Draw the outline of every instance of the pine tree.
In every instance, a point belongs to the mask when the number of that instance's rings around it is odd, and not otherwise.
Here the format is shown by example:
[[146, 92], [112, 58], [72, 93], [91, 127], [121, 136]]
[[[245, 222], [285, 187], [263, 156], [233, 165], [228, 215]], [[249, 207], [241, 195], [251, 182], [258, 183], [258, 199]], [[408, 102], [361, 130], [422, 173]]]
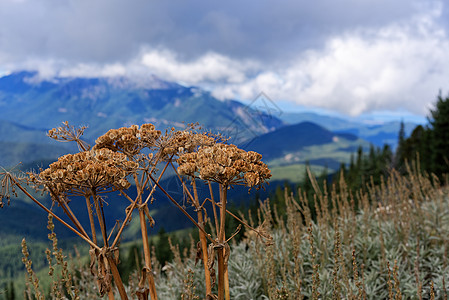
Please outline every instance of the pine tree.
[[403, 153], [402, 158], [405, 164], [405, 160], [409, 163], [416, 161], [419, 157], [420, 166], [422, 171], [430, 171], [431, 165], [432, 152], [431, 143], [431, 133], [429, 129], [422, 126], [423, 125], [418, 125], [412, 132], [409, 138], [405, 140], [403, 147]]
[[363, 149], [362, 145], [359, 145], [358, 149], [357, 150], [356, 167], [356, 169], [360, 169], [362, 167], [363, 161]]
[[385, 178], [394, 166], [393, 162], [394, 158], [394, 156], [390, 146], [387, 144], [385, 144], [382, 150], [381, 157], [382, 161], [381, 165], [383, 166], [381, 173]]
[[404, 167], [405, 159], [404, 155], [408, 152], [405, 151], [405, 144], [406, 140], [405, 135], [405, 125], [403, 121], [404, 120], [401, 120], [400, 127], [398, 135], [398, 145], [395, 154], [395, 159], [394, 164], [396, 169], [400, 170]]
[[302, 192], [305, 192], [307, 195], [312, 193], [313, 192], [313, 188], [307, 169], [310, 169], [310, 164], [308, 160], [305, 165], [303, 181], [301, 187]]
[[122, 275], [122, 278], [124, 282], [128, 282], [129, 280], [130, 275], [135, 271], [141, 271], [139, 270], [142, 266], [141, 259], [142, 261], [142, 259], [140, 251], [140, 247], [136, 244], [132, 244], [127, 253], [126, 259], [122, 260], [124, 261], [118, 265], [119, 270]]
[[329, 173], [328, 168], [327, 164], [326, 164], [319, 177], [318, 180], [320, 183], [326, 181], [327, 184]]
[[15, 300], [16, 296], [15, 298], [15, 290], [13, 281], [10, 281], [9, 289], [8, 294], [8, 300]]
[[155, 247], [156, 257], [163, 267], [164, 264], [172, 259], [173, 259], [173, 254], [170, 249], [169, 240], [169, 239], [168, 235], [163, 227], [159, 230], [158, 235], [158, 240]]
[[432, 159], [432, 133], [430, 129], [426, 126], [423, 131], [420, 145], [421, 145], [419, 154], [421, 165], [421, 169], [428, 172], [431, 171]]
[[448, 172], [449, 168], [449, 97], [443, 98], [440, 92], [434, 109], [430, 111], [429, 122], [432, 128], [432, 155], [431, 168], [434, 173], [441, 178], [443, 174]]

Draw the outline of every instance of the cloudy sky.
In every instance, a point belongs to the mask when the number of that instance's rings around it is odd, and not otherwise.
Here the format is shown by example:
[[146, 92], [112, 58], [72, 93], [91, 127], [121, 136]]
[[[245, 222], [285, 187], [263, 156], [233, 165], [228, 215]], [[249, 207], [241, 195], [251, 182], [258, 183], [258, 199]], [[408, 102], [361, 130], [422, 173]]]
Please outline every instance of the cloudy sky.
[[0, 0], [0, 73], [5, 73], [23, 69], [39, 70], [42, 77], [61, 76], [107, 76], [124, 75], [141, 80], [152, 73], [162, 78], [209, 89], [219, 98], [253, 99], [259, 92], [264, 92], [281, 105], [293, 109], [301, 107], [326, 109], [353, 116], [375, 112], [410, 113], [425, 116], [441, 89], [444, 96], [449, 93], [449, 3], [443, 0], [318, 0], [312, 1], [282, 0], [276, 1], [254, 0], [238, 1], [130, 0]]

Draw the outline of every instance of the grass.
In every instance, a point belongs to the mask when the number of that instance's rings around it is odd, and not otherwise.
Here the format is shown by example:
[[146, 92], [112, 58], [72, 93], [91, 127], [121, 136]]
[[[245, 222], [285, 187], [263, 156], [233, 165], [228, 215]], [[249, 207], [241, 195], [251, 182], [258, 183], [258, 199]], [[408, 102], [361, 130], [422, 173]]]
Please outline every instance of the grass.
[[[53, 230], [52, 218], [59, 218], [23, 187], [24, 182], [36, 184], [51, 193], [53, 200], [61, 206], [73, 226], [71, 230], [89, 244], [90, 266], [86, 265], [79, 255], [70, 265], [57, 246], [57, 241], [52, 232], [53, 251], [46, 251], [48, 259], [60, 275], [51, 277], [51, 293], [55, 299], [66, 293], [72, 300], [105, 297], [126, 299], [135, 294], [141, 299], [198, 299], [205, 296], [211, 299], [409, 299], [446, 298], [447, 251], [449, 228], [449, 204], [447, 187], [441, 188], [436, 178], [419, 172], [412, 165], [405, 176], [393, 171], [379, 186], [369, 185], [362, 191], [352, 194], [343, 178], [331, 187], [321, 191], [315, 177], [309, 176], [316, 194], [309, 198], [300, 190], [295, 194], [285, 194], [284, 199], [275, 203], [261, 202], [258, 211], [233, 217], [245, 226], [245, 238], [238, 243], [233, 239], [242, 228], [228, 228], [230, 215], [226, 209], [228, 189], [234, 185], [259, 186], [272, 176], [267, 166], [260, 161], [261, 155], [219, 142], [216, 136], [196, 132], [195, 127], [182, 131], [173, 130], [162, 134], [150, 124], [112, 130], [97, 140], [93, 151], [79, 138], [84, 130], [71, 128], [66, 122], [62, 128], [50, 130], [49, 135], [56, 139], [76, 141], [82, 149], [78, 154], [63, 157], [39, 174], [28, 174], [28, 181], [7, 171], [2, 173], [2, 197], [8, 199], [17, 187], [49, 214], [49, 229]], [[174, 259], [162, 267], [156, 259], [155, 250], [150, 247], [148, 228], [152, 221], [148, 200], [156, 188], [161, 190], [198, 228], [199, 240], [191, 241], [190, 250], [182, 255], [177, 245], [169, 244]], [[127, 230], [141, 232], [142, 261], [136, 265], [144, 266], [124, 282], [118, 268], [118, 249], [127, 249], [119, 242], [134, 209], [139, 213], [139, 224], [130, 224]], [[125, 220], [115, 229], [106, 227], [102, 194], [108, 191], [119, 191], [129, 205], [125, 212]], [[162, 175], [169, 166], [180, 177], [182, 189], [197, 214], [194, 218], [160, 186], [156, 174]], [[74, 195], [85, 196], [90, 223], [81, 225], [64, 199]], [[28, 252], [22, 242], [27, 278], [27, 294], [42, 299], [44, 294], [30, 263]], [[219, 195], [214, 195], [210, 185], [210, 198], [198, 198], [196, 182], [200, 180], [219, 183]], [[133, 199], [127, 195], [132, 179], [138, 195]], [[140, 155], [140, 150], [146, 148], [155, 149], [154, 156]], [[165, 162], [164, 169], [159, 173], [153, 172], [160, 162]], [[205, 205], [210, 205], [213, 214], [206, 215]], [[319, 159], [314, 148], [305, 149]], [[338, 152], [337, 145], [330, 145], [328, 150]], [[281, 175], [282, 168], [273, 172]]]
[[[449, 192], [447, 187], [439, 188], [430, 177], [411, 171], [406, 177], [393, 173], [381, 186], [370, 186], [366, 193], [355, 195], [348, 193], [345, 182], [339, 182], [338, 190], [318, 191], [315, 204], [321, 208], [314, 211], [307, 200], [299, 196], [300, 191], [294, 195], [285, 194], [284, 201], [277, 203], [264, 202], [254, 220], [248, 222], [271, 235], [273, 239], [271, 245], [264, 244], [257, 235], [248, 231], [242, 241], [232, 244], [231, 258], [229, 262], [230, 293], [231, 299], [344, 299], [446, 299], [448, 286], [446, 276], [449, 272], [447, 257], [449, 229]], [[186, 257], [182, 258], [175, 245], [170, 248], [175, 258], [163, 268], [153, 261], [157, 291], [160, 299], [199, 299], [205, 293], [204, 270], [200, 263], [195, 263], [196, 247], [194, 241]], [[129, 292], [138, 285], [138, 273], [134, 272], [125, 288]], [[76, 283], [86, 291], [96, 291], [93, 281], [86, 280]], [[38, 272], [38, 277], [43, 279], [42, 286], [50, 286], [51, 282], [45, 269]], [[122, 244], [124, 253], [135, 241]], [[16, 290], [21, 290], [24, 284], [16, 284]], [[78, 273], [84, 272], [85, 276], [90, 276], [79, 268]], [[157, 243], [156, 236], [151, 242]]]
[[[446, 299], [448, 286], [446, 277], [449, 271], [447, 260], [449, 225], [449, 200], [447, 187], [441, 188], [430, 178], [412, 171], [407, 177], [394, 173], [380, 186], [370, 186], [369, 192], [352, 195], [345, 189], [346, 183], [340, 182], [339, 191], [318, 191], [316, 203], [321, 208], [315, 211], [311, 210], [307, 200], [301, 197], [286, 194], [283, 202], [275, 204], [278, 209], [273, 209], [267, 200], [259, 211], [259, 225], [273, 237], [273, 244], [267, 246], [254, 234], [248, 233], [244, 240], [233, 245], [229, 265], [230, 291], [231, 299]], [[204, 293], [202, 268], [195, 264], [195, 248], [188, 259], [181, 260], [175, 249], [175, 259], [165, 267], [165, 271], [155, 278], [159, 295], [165, 299], [191, 299]]]
[[307, 161], [326, 160], [337, 162], [337, 166], [340, 162], [349, 163], [351, 155], [361, 145], [365, 148], [369, 148], [369, 144], [365, 141], [361, 140], [351, 141], [341, 138], [339, 140], [331, 143], [320, 145], [304, 147], [301, 151], [290, 153], [280, 158], [273, 159], [267, 163], [272, 168], [284, 165], [289, 165], [293, 163], [306, 163]]
[[[271, 243], [265, 243], [253, 232], [247, 231], [242, 241], [232, 243], [229, 266], [230, 299], [415, 299], [446, 299], [449, 287], [446, 276], [449, 272], [447, 257], [449, 229], [449, 188], [440, 186], [430, 177], [411, 170], [406, 177], [394, 172], [379, 186], [369, 186], [366, 193], [350, 194], [344, 181], [328, 191], [316, 191], [314, 205], [302, 196], [300, 190], [295, 194], [285, 194], [283, 201], [276, 203], [264, 202], [256, 213], [247, 218], [248, 223], [272, 237]], [[163, 267], [153, 261], [158, 298], [163, 299], [200, 299], [205, 292], [204, 269], [195, 259], [197, 254], [196, 241], [194, 241], [184, 259], [176, 246], [170, 245], [175, 258]], [[130, 292], [138, 285], [139, 277], [136, 269], [125, 288]], [[88, 288], [83, 282], [84, 291], [93, 290], [95, 285]], [[214, 285], [212, 292], [217, 291]]]
[[[303, 182], [306, 178], [305, 179], [306, 169], [306, 164], [293, 164], [286, 166], [277, 166], [270, 168], [271, 170], [272, 176], [271, 180], [287, 180], [291, 182]], [[321, 174], [326, 168], [322, 166], [312, 165], [310, 167], [311, 171], [315, 174]], [[330, 174], [334, 171], [331, 169], [326, 169]]]

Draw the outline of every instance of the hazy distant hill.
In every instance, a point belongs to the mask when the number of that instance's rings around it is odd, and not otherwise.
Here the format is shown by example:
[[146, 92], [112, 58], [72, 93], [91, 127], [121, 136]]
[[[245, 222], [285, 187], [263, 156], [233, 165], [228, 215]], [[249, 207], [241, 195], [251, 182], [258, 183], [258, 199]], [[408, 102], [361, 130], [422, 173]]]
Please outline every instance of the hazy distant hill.
[[74, 148], [70, 146], [71, 145], [58, 143], [49, 139], [46, 135], [46, 130], [33, 128], [8, 121], [0, 120], [0, 166], [14, 166], [21, 162], [37, 162], [31, 166], [36, 167], [38, 162], [50, 158], [54, 158], [67, 153]]
[[0, 165], [13, 165], [21, 161], [26, 163], [47, 158], [51, 160], [68, 151], [70, 145], [56, 143], [48, 139], [45, 134], [48, 129], [59, 126], [62, 122], [67, 120], [73, 125], [85, 125], [89, 127], [84, 136], [91, 143], [100, 135], [112, 128], [151, 122], [161, 129], [173, 126], [181, 129], [185, 124], [197, 122], [209, 130], [220, 132], [233, 137], [233, 142], [237, 143], [263, 133], [271, 131], [284, 125], [282, 121], [256, 108], [246, 106], [236, 101], [219, 101], [207, 92], [194, 87], [185, 87], [175, 83], [164, 81], [154, 76], [145, 82], [135, 82], [122, 77], [112, 78], [55, 78], [51, 80], [39, 80], [36, 72], [18, 72], [0, 78], [0, 144]]
[[[213, 130], [232, 131], [238, 128], [241, 133], [249, 130], [258, 134], [268, 132], [283, 125], [282, 121], [276, 118], [265, 117], [263, 112], [253, 110], [236, 101], [219, 101], [207, 92], [194, 87], [186, 87], [173, 83], [164, 81], [154, 76], [145, 83], [137, 83], [124, 78], [57, 78], [47, 81], [37, 81], [37, 74], [32, 72], [19, 72], [0, 78], [0, 120], [6, 120], [14, 122], [33, 128], [43, 128], [47, 129], [57, 126], [63, 121], [67, 120], [73, 124], [88, 124], [90, 128], [86, 133], [88, 137], [93, 139], [111, 128], [115, 128], [133, 124], [139, 124], [149, 122], [164, 128], [171, 126], [181, 127], [186, 123], [198, 122], [205, 127]], [[253, 112], [263, 117], [257, 119], [250, 117]], [[6, 133], [2, 133], [1, 141]]]
[[[295, 168], [302, 171], [305, 163], [309, 163], [312, 165], [326, 167], [332, 171], [338, 169], [342, 162], [348, 163], [351, 153], [355, 152], [360, 144], [366, 149], [370, 144], [354, 135], [345, 133], [336, 133], [328, 130], [323, 127], [311, 122], [303, 122], [295, 125], [285, 126], [276, 130], [259, 136], [254, 139], [245, 146], [246, 149], [262, 153], [263, 160], [267, 162], [274, 172], [276, 179], [290, 179], [293, 177], [289, 173], [293, 172]], [[290, 166], [284, 170], [285, 166]], [[296, 174], [293, 178], [297, 178]]]
[[357, 140], [357, 136], [346, 134], [336, 134], [312, 122], [303, 122], [298, 124], [286, 126], [269, 133], [258, 136], [249, 143], [247, 147], [257, 152], [263, 153], [264, 157], [269, 160], [285, 155], [289, 153], [301, 150], [308, 146], [316, 146], [331, 143], [336, 141], [340, 138], [344, 138], [352, 141]]
[[[377, 146], [381, 147], [385, 144], [389, 144], [392, 148], [396, 147], [398, 140], [398, 134], [400, 127], [400, 120], [387, 122], [380, 124], [369, 124], [343, 119], [338, 117], [318, 114], [310, 112], [290, 113], [286, 112], [281, 115], [281, 119], [288, 124], [294, 124], [307, 121], [316, 123], [331, 131], [343, 133], [350, 133], [372, 143]], [[418, 124], [410, 122], [405, 122], [405, 132], [407, 136], [410, 135], [413, 130]]]

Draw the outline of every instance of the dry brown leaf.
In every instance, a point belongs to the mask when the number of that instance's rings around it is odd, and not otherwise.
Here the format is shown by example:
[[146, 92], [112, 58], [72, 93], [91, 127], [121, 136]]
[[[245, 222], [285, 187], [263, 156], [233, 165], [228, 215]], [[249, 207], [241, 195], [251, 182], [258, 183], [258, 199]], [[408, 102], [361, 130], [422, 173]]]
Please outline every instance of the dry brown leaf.
[[202, 249], [200, 241], [197, 244], [197, 250], [195, 260], [195, 267], [200, 259], [201, 262], [203, 257]]

